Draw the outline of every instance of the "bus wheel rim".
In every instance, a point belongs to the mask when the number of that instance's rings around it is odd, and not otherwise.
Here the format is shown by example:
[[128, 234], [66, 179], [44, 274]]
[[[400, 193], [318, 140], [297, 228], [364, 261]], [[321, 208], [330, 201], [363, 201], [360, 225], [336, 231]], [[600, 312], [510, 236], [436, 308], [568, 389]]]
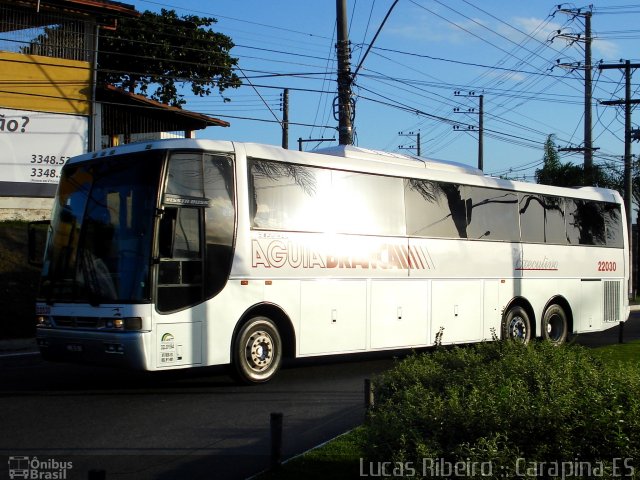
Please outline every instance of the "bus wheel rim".
[[517, 316], [512, 319], [510, 323], [511, 329], [511, 334], [512, 338], [520, 340], [525, 340], [527, 333], [527, 327], [526, 323], [522, 317]]
[[274, 351], [272, 338], [266, 331], [255, 331], [248, 339], [246, 345], [246, 358], [250, 368], [255, 371], [263, 371], [268, 368], [273, 360], [273, 355]]
[[559, 339], [562, 335], [562, 318], [558, 315], [552, 315], [549, 319], [547, 323], [547, 335], [549, 339], [554, 341]]

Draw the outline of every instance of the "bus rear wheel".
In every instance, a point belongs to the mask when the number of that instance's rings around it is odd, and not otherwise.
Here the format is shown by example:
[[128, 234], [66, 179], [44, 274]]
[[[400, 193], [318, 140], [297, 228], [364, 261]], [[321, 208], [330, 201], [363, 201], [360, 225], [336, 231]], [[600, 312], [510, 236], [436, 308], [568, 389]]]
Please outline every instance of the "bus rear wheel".
[[525, 309], [519, 306], [514, 306], [509, 309], [503, 318], [502, 327], [502, 338], [519, 342], [526, 345], [531, 339], [531, 325], [529, 317]]
[[234, 354], [233, 363], [235, 376], [242, 382], [248, 384], [253, 384], [267, 382], [277, 373], [282, 361], [282, 341], [276, 325], [267, 317], [258, 316], [251, 319], [245, 323], [237, 334], [234, 346]]
[[547, 308], [542, 319], [542, 330], [543, 338], [555, 345], [562, 345], [566, 340], [568, 336], [568, 322], [567, 317], [563, 308], [557, 304], [553, 304]]

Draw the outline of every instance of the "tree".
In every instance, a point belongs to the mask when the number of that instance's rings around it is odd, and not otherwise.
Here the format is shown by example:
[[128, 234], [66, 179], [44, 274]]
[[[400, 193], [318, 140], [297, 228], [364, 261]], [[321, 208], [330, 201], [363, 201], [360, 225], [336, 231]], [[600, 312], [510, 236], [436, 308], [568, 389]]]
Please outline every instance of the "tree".
[[[587, 185], [585, 171], [583, 165], [575, 165], [570, 162], [561, 164], [556, 144], [554, 140], [555, 135], [552, 134], [547, 137], [544, 148], [543, 165], [542, 169], [537, 169], [535, 173], [536, 182], [540, 184], [568, 187], [583, 186]], [[599, 165], [594, 165], [592, 170], [593, 186], [617, 189], [618, 186], [615, 178]]]
[[[632, 168], [631, 172], [632, 176], [632, 203], [637, 206], [640, 205], [640, 163], [636, 160], [632, 162]], [[615, 169], [613, 167], [611, 176], [614, 183], [612, 187], [618, 191], [624, 197], [625, 186], [623, 170], [619, 168]], [[636, 224], [640, 225], [640, 208], [636, 212], [637, 215]]]
[[541, 184], [570, 187], [584, 184], [584, 171], [582, 167], [574, 165], [570, 162], [565, 164], [561, 163], [554, 139], [555, 135], [551, 134], [547, 138], [544, 146], [543, 167], [536, 170], [535, 174], [536, 182]]
[[119, 86], [132, 93], [140, 93], [160, 102], [179, 107], [186, 103], [179, 89], [180, 84], [190, 86], [192, 93], [198, 96], [208, 96], [216, 87], [221, 94], [226, 88], [238, 88], [242, 83], [234, 71], [238, 59], [231, 56], [230, 51], [234, 45], [228, 36], [212, 31], [209, 27], [218, 21], [212, 18], [187, 15], [179, 17], [175, 11], [162, 9], [160, 14], [146, 11], [138, 18], [122, 18], [114, 32], [109, 32], [101, 36], [98, 59], [98, 81]]

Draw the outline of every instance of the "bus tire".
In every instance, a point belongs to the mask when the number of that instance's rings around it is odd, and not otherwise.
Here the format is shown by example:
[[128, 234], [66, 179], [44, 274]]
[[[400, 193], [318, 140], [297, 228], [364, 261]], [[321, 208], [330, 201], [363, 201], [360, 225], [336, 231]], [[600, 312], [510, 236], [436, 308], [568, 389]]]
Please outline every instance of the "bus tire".
[[528, 315], [525, 309], [519, 306], [512, 306], [503, 317], [502, 328], [502, 338], [515, 341], [526, 344], [531, 340], [531, 323]]
[[550, 342], [554, 345], [562, 345], [567, 340], [569, 327], [566, 314], [563, 308], [556, 304], [552, 304], [545, 311], [542, 321], [542, 334], [544, 339]]
[[252, 318], [243, 325], [238, 333], [234, 344], [233, 359], [234, 372], [237, 379], [246, 384], [255, 384], [269, 381], [277, 372], [282, 362], [282, 344], [281, 337], [276, 326], [268, 317], [257, 316]]

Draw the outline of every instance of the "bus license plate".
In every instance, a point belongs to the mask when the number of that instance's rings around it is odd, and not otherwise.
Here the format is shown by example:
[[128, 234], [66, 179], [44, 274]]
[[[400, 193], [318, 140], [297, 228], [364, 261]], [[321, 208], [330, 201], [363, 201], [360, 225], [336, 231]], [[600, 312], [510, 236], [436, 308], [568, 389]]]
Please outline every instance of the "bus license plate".
[[83, 349], [82, 345], [76, 344], [67, 344], [66, 349], [70, 352], [82, 352], [83, 350]]

